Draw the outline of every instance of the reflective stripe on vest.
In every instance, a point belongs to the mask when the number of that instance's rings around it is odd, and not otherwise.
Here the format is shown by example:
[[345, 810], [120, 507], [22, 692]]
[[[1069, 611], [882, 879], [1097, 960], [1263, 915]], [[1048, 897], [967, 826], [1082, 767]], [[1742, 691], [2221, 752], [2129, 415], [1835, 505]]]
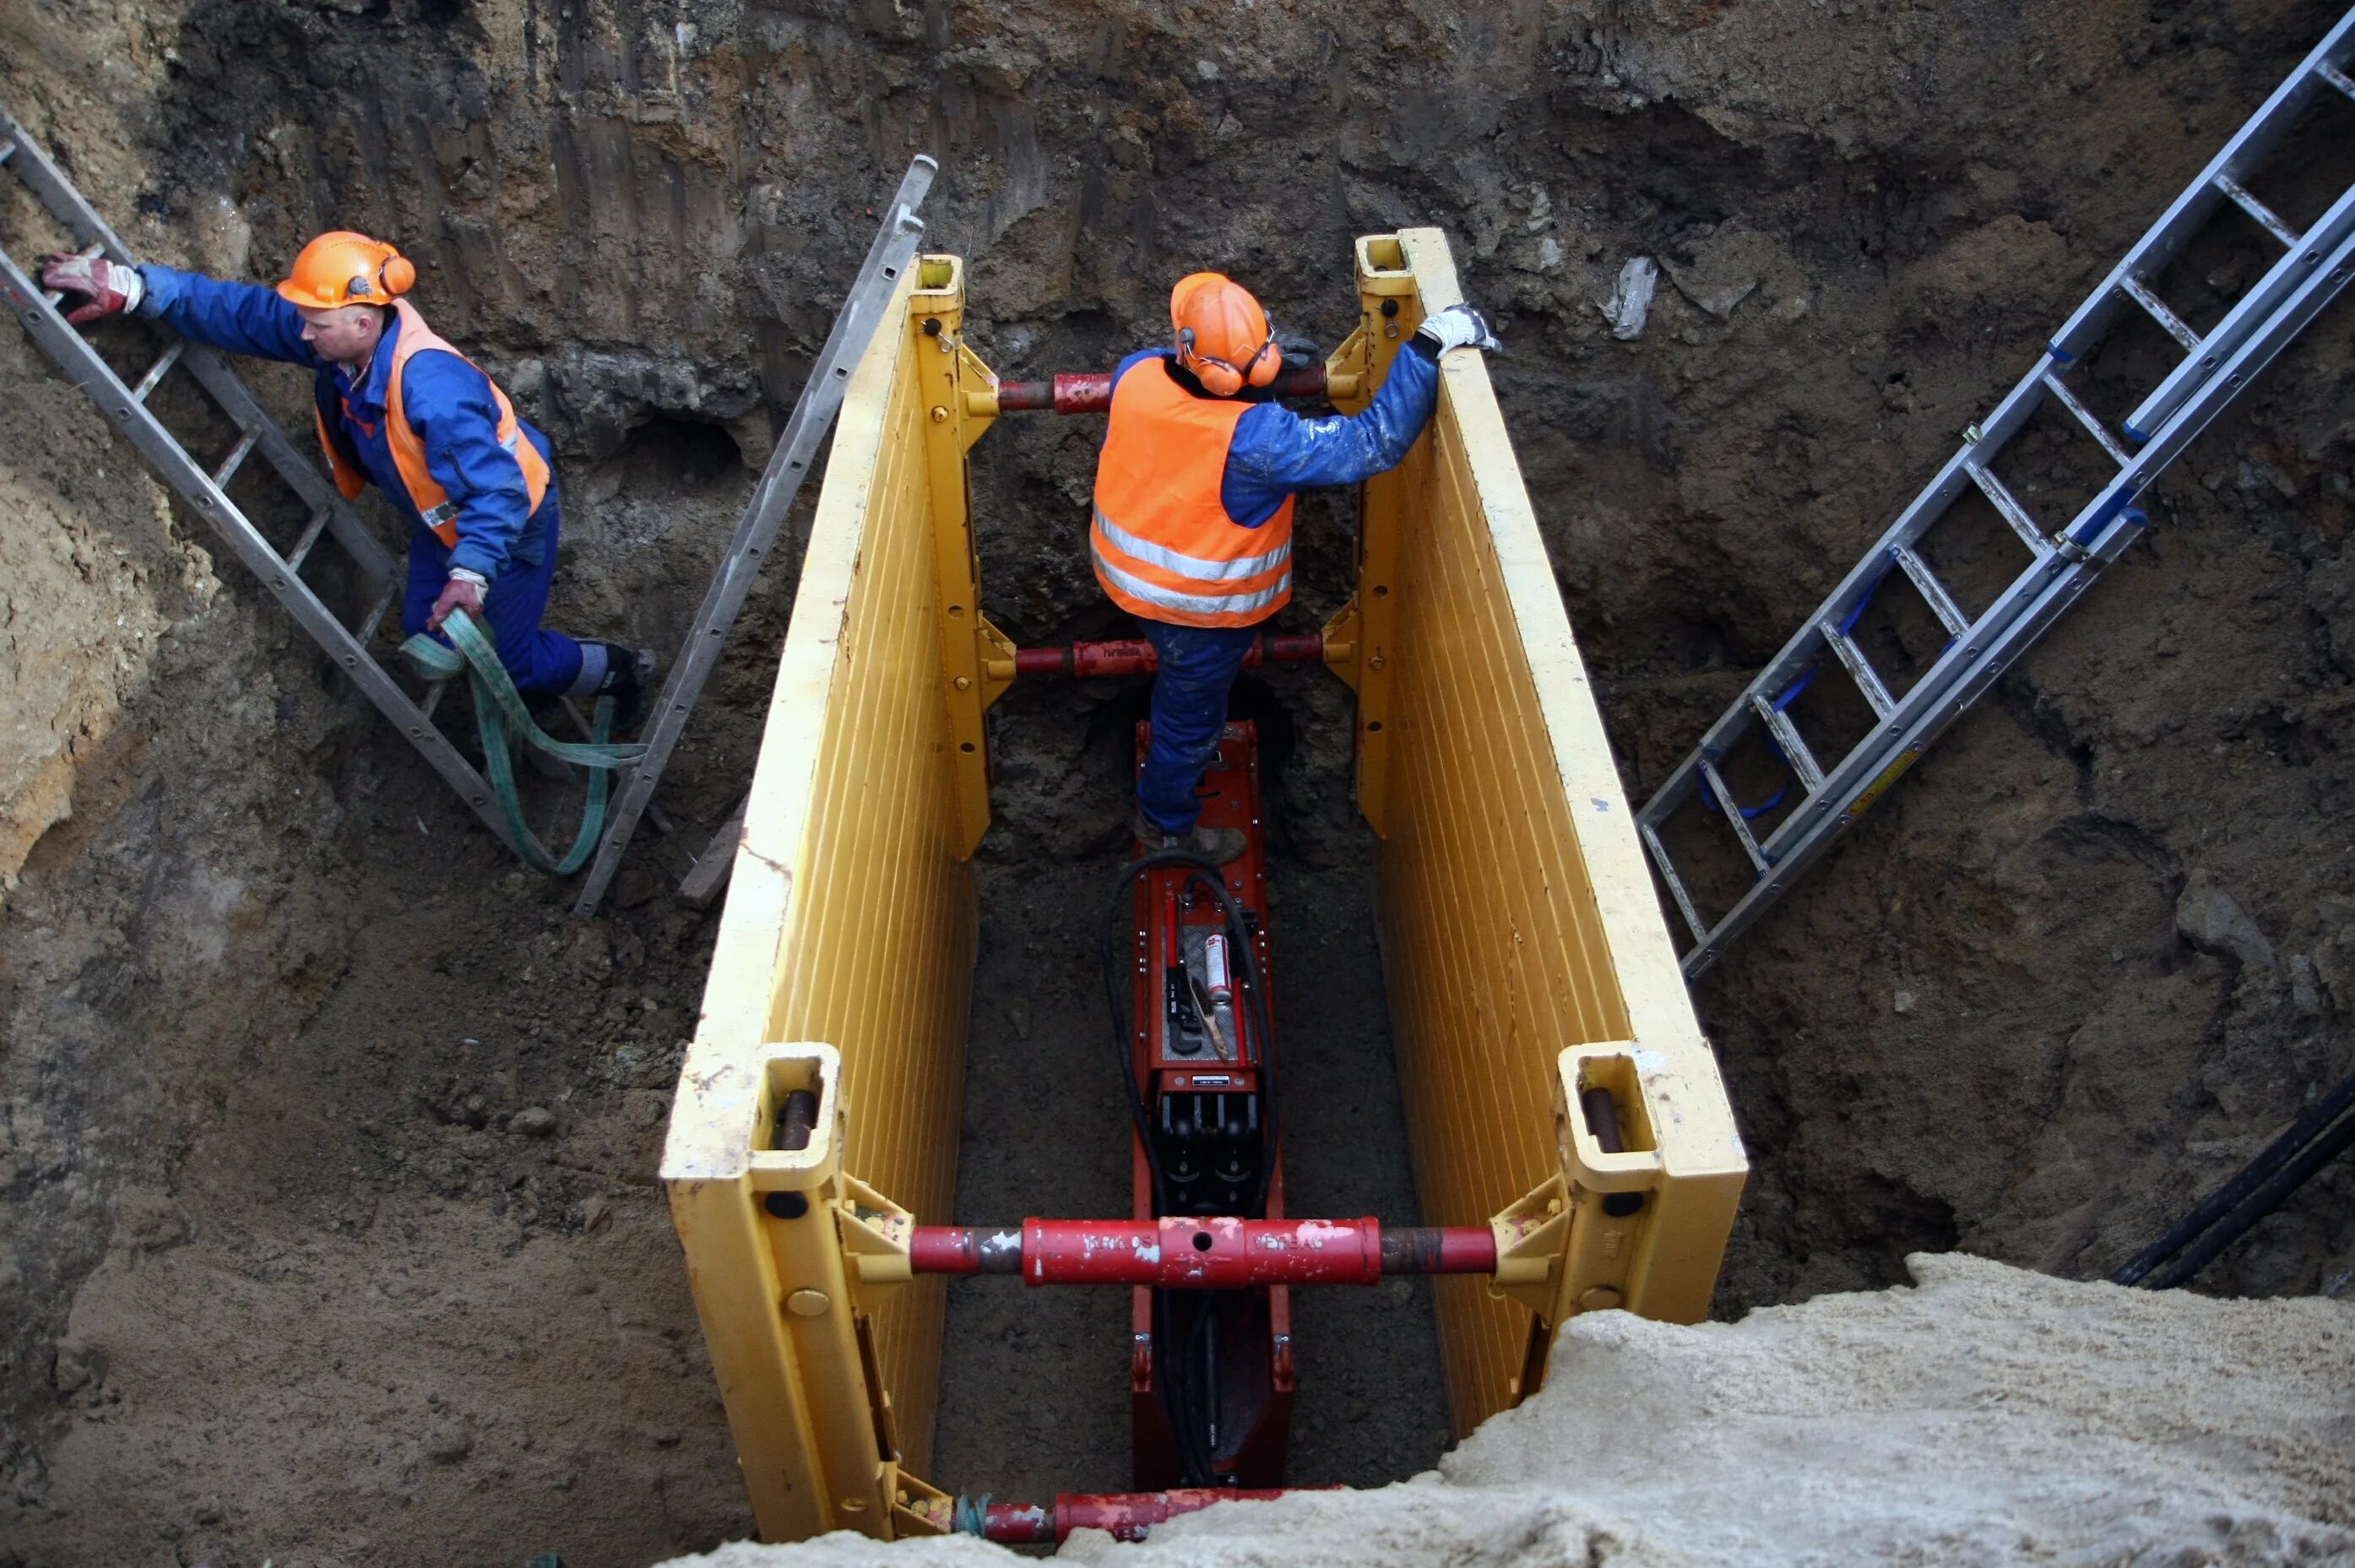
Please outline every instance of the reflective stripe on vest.
[[1122, 607], [1150, 620], [1201, 626], [1243, 626], [1264, 620], [1290, 599], [1293, 502], [1290, 498], [1260, 528], [1245, 528], [1226, 513], [1220, 494], [1235, 426], [1252, 404], [1193, 396], [1167, 374], [1166, 359], [1143, 360], [1122, 377], [1114, 395], [1110, 424], [1097, 473], [1091, 541], [1094, 572], [1108, 595]]
[[[420, 314], [406, 300], [395, 300], [400, 328], [387, 380], [387, 443], [413, 509], [446, 548], [457, 543], [458, 505], [430, 471], [423, 443], [404, 416], [403, 377], [410, 357], [427, 348], [453, 355], [481, 373], [479, 368], [428, 326]], [[538, 511], [552, 477], [547, 463], [523, 434], [508, 396], [485, 373], [497, 413], [496, 440], [517, 462], [526, 485], [528, 513]], [[366, 482], [366, 475], [345, 459], [329, 435], [325, 418], [314, 410], [320, 440], [341, 495], [356, 499]]]

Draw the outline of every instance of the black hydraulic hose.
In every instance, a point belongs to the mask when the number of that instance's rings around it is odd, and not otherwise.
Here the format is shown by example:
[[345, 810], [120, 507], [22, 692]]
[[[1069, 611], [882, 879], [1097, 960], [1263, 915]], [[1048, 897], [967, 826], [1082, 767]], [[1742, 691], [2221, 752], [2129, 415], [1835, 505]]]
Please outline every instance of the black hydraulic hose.
[[2278, 1206], [2319, 1169], [2355, 1143], [2355, 1115], [2350, 1115], [2309, 1142], [2172, 1263], [2146, 1280], [2147, 1289], [2168, 1289], [2186, 1284], [2219, 1254]]
[[[2137, 1284], [2200, 1237], [2209, 1227], [2242, 1203], [2355, 1104], [2355, 1074], [2351, 1074], [2299, 1115], [2289, 1127], [2206, 1200], [2111, 1275], [2111, 1282], [2126, 1286]], [[2282, 1200], [2279, 1197], [2250, 1219], [2251, 1223]], [[2227, 1243], [2248, 1227], [2245, 1222], [2227, 1239]], [[2153, 1288], [2168, 1287], [2155, 1283]]]

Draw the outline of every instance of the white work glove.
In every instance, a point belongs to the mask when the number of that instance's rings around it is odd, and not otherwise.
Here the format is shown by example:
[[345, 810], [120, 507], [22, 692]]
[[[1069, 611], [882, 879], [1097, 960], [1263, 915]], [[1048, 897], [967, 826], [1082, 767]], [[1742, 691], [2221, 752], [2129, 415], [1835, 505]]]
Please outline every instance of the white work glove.
[[40, 278], [45, 288], [84, 296], [83, 302], [67, 315], [68, 322], [78, 325], [138, 307], [144, 294], [144, 280], [135, 268], [101, 258], [54, 252], [47, 261]]
[[1495, 352], [1502, 347], [1484, 315], [1469, 304], [1458, 303], [1426, 318], [1416, 335], [1433, 342], [1441, 353], [1458, 347], [1469, 347]]

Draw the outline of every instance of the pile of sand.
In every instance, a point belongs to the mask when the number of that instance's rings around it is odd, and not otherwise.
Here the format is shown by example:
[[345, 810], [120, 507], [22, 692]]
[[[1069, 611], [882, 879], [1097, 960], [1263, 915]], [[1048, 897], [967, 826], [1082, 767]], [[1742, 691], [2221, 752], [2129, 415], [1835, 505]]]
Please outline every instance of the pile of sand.
[[[2254, 1563], [2355, 1560], [2355, 1304], [2327, 1299], [2221, 1300], [2061, 1281], [1967, 1256], [1916, 1254], [1910, 1262], [1919, 1285], [1758, 1310], [1738, 1324], [1673, 1328], [1615, 1312], [1579, 1318], [1558, 1343], [1549, 1387], [1535, 1400], [1487, 1424], [1432, 1473], [1372, 1492], [1301, 1494], [1274, 1503], [1229, 1505], [1162, 1526], [1151, 1541], [1130, 1547], [1085, 1531], [1062, 1548], [1066, 1558], [1178, 1564], [1755, 1563], [1872, 1561]], [[797, 1546], [736, 1545], [666, 1568], [773, 1568], [975, 1562], [1011, 1555], [972, 1538], [883, 1545], [841, 1533]]]

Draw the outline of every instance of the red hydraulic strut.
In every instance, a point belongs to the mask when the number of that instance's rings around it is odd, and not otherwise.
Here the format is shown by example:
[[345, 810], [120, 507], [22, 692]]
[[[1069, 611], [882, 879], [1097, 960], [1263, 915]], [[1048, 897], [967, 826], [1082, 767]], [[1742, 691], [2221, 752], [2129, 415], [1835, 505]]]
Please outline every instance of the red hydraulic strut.
[[918, 1225], [911, 1239], [911, 1260], [914, 1274], [1018, 1274], [1030, 1285], [1084, 1284], [1220, 1290], [1265, 1285], [1378, 1284], [1386, 1275], [1495, 1274], [1498, 1258], [1494, 1233], [1485, 1227], [1384, 1227], [1373, 1217], [1353, 1220], [1199, 1218], [1167, 1217], [1149, 1221], [1027, 1220], [1020, 1230]]
[[1155, 1524], [1223, 1502], [1241, 1500], [1265, 1501], [1285, 1495], [1285, 1488], [1201, 1488], [1152, 1492], [1060, 1495], [1051, 1508], [1032, 1504], [1005, 1504], [961, 1499], [957, 1507], [957, 1529], [1004, 1544], [1053, 1544], [1062, 1542], [1075, 1529], [1089, 1528], [1105, 1531], [1120, 1541], [1142, 1541]]
[[[1015, 662], [1017, 675], [1071, 675], [1083, 677], [1151, 674], [1157, 665], [1151, 643], [1137, 639], [1079, 642], [1067, 646], [1018, 648]], [[1241, 663], [1247, 667], [1266, 664], [1321, 664], [1326, 655], [1321, 635], [1310, 634], [1256, 636]]]
[[[1064, 414], [1108, 411], [1112, 395], [1112, 371], [1094, 373], [1066, 373], [1055, 375], [1051, 381], [1002, 382], [997, 388], [996, 403], [999, 412], [1044, 411]], [[1317, 397], [1327, 392], [1326, 367], [1318, 365], [1280, 371], [1272, 386], [1273, 395], [1284, 398]]]

